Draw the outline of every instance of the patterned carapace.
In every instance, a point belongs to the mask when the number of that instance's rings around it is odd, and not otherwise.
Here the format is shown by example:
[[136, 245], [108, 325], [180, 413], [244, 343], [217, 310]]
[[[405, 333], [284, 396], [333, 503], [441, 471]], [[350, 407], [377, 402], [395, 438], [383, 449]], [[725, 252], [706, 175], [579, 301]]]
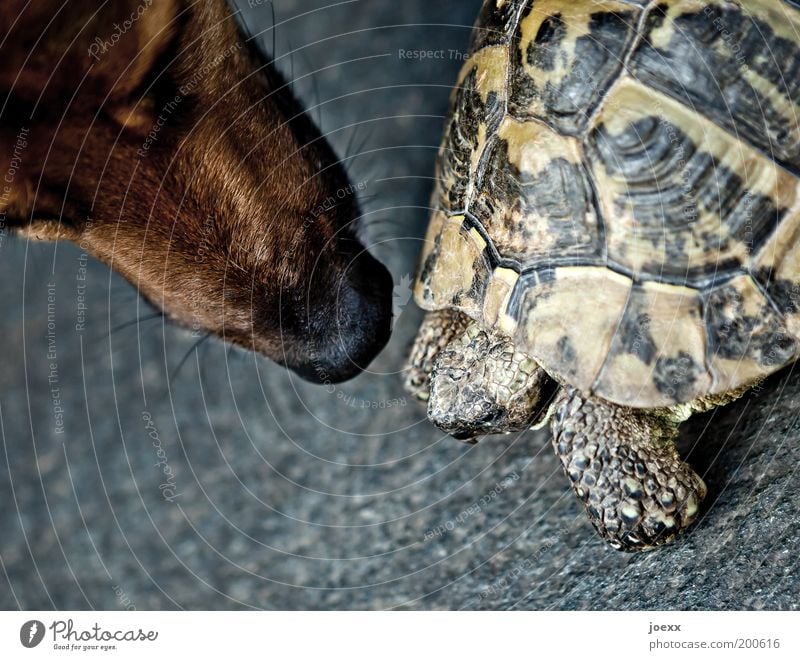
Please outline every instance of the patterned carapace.
[[451, 117], [440, 153], [433, 216], [416, 289], [417, 302], [427, 310], [455, 308], [490, 327], [500, 327], [557, 379], [614, 403], [634, 407], [669, 406], [747, 386], [798, 358], [800, 341], [800, 11], [793, 2], [774, 0], [663, 0], [655, 3], [615, 0], [487, 0], [454, 94]]

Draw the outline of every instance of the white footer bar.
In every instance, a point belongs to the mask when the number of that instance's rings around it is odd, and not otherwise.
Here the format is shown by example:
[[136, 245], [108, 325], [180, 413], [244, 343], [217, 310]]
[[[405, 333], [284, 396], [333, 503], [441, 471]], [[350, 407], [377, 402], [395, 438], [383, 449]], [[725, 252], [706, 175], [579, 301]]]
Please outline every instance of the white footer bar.
[[232, 657], [297, 658], [345, 658], [349, 660], [405, 660], [436, 657], [489, 660], [513, 653], [518, 658], [644, 658], [800, 658], [800, 613], [738, 612], [518, 612], [508, 613], [486, 612], [266, 613], [250, 612], [133, 612], [0, 612], [0, 658], [63, 658], [104, 656], [118, 659], [152, 657]]

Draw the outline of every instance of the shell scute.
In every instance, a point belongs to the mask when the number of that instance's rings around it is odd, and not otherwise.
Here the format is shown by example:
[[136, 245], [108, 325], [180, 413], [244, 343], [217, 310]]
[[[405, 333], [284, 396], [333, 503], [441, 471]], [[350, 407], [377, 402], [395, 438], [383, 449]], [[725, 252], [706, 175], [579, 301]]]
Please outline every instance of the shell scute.
[[686, 284], [702, 288], [709, 281], [744, 268], [751, 254], [773, 233], [796, 196], [797, 180], [768, 158], [679, 103], [626, 77], [614, 88], [587, 141], [588, 156], [597, 186], [600, 206], [606, 225], [609, 258], [636, 273], [657, 277], [682, 278]]
[[526, 0], [489, 0], [483, 5], [471, 36], [470, 50], [471, 54], [489, 46], [504, 45], [508, 44], [512, 36], [517, 17]]
[[599, 396], [611, 400], [647, 400], [652, 406], [669, 406], [703, 396], [710, 388], [712, 379], [705, 366], [706, 352], [706, 336], [700, 296], [696, 290], [657, 283], [634, 284], [624, 315], [615, 334], [605, 363], [592, 391]]
[[800, 173], [800, 126], [797, 119], [800, 108], [800, 16], [797, 11], [781, 6], [773, 0], [703, 0], [664, 0], [651, 9], [646, 21], [643, 38], [631, 60], [630, 67], [635, 76], [648, 85], [661, 90], [719, 125]]
[[641, 9], [632, 5], [614, 1], [578, 2], [565, 2], [557, 0], [543, 0], [529, 3], [524, 10], [511, 47], [512, 66], [509, 112], [518, 119], [535, 118], [550, 124], [565, 134], [578, 135], [586, 125], [592, 112], [600, 103], [607, 90], [622, 70], [624, 52], [634, 38]]
[[789, 333], [781, 317], [749, 276], [745, 275], [711, 291], [705, 297], [705, 320], [708, 336], [708, 362], [714, 378], [712, 393], [722, 393], [735, 389], [745, 383], [752, 383], [768, 375], [797, 357], [799, 344], [797, 339]]
[[445, 218], [441, 227], [423, 261], [415, 293], [418, 303], [425, 309], [431, 310], [453, 307], [476, 319], [481, 319], [486, 289], [490, 276], [491, 267], [486, 255], [486, 243], [476, 231], [468, 227], [463, 216]]
[[493, 47], [481, 51], [467, 61], [462, 68], [461, 75], [452, 95], [450, 115], [437, 162], [437, 180], [440, 193], [434, 196], [436, 206], [452, 212], [462, 212], [466, 207], [468, 195], [471, 189], [471, 182], [486, 144], [488, 134], [494, 130], [502, 115], [506, 89], [507, 51], [501, 47]]
[[631, 280], [603, 268], [579, 267], [561, 267], [536, 278], [536, 282], [520, 280], [521, 298], [515, 315], [519, 320], [515, 335], [518, 345], [526, 350], [552, 374], [586, 391], [590, 391], [601, 368], [626, 305], [632, 284]]
[[500, 253], [519, 262], [522, 267], [541, 263], [554, 255], [577, 258], [598, 255], [600, 251], [599, 224], [590, 181], [582, 162], [582, 150], [577, 140], [559, 135], [545, 125], [534, 122], [523, 123], [507, 117], [498, 129], [497, 137], [487, 149], [487, 164], [476, 180], [476, 192], [469, 209], [486, 229]]
[[763, 247], [752, 263], [751, 274], [783, 318], [789, 332], [800, 340], [800, 185], [795, 205], [768, 242]]

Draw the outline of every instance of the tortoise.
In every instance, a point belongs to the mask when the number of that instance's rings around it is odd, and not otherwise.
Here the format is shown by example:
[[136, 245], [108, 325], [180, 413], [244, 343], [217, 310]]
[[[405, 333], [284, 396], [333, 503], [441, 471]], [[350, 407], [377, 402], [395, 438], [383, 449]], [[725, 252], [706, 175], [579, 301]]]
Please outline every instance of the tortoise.
[[405, 388], [428, 405], [428, 417], [437, 427], [461, 439], [551, 425], [554, 450], [597, 532], [615, 549], [640, 552], [672, 541], [695, 521], [708, 488], [675, 449], [679, 425], [691, 415], [731, 402], [772, 373], [798, 359], [800, 339], [800, 5], [786, 0], [487, 0], [481, 10], [453, 98], [438, 161], [431, 219], [414, 289], [415, 300], [427, 313], [409, 359]]

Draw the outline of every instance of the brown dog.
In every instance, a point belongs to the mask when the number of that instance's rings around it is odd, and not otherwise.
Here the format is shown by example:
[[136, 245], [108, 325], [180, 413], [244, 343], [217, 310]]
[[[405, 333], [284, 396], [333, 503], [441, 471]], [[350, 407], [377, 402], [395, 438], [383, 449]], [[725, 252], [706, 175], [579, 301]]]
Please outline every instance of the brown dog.
[[0, 227], [34, 239], [74, 241], [126, 277], [150, 301], [179, 323], [204, 329], [238, 345], [260, 352], [315, 382], [344, 380], [363, 369], [388, 340], [391, 315], [391, 281], [388, 273], [359, 243], [352, 223], [359, 213], [354, 191], [334, 153], [298, 105], [284, 81], [271, 66], [264, 66], [246, 44], [224, 0], [1, 0], [0, 23]]

